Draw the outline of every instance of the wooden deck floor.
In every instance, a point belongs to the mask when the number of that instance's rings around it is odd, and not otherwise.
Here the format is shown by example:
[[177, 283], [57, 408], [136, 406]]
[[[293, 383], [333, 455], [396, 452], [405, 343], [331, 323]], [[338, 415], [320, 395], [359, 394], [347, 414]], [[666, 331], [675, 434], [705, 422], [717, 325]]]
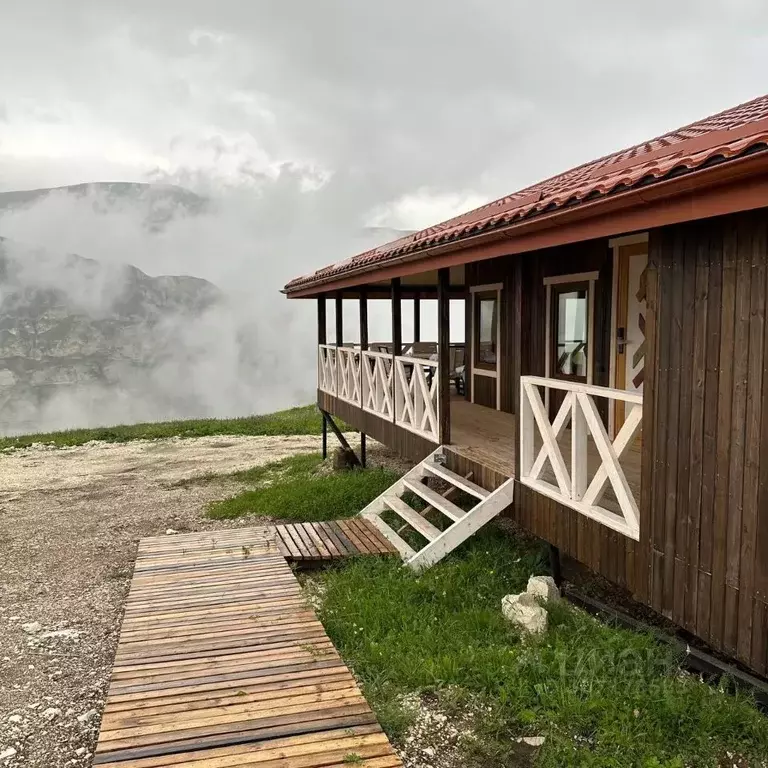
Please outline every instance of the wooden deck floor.
[[[514, 475], [515, 457], [515, 415], [471, 403], [462, 398], [454, 398], [451, 402], [451, 450], [507, 476]], [[640, 500], [640, 476], [641, 454], [640, 441], [634, 441], [620, 462], [636, 500]], [[590, 479], [602, 462], [596, 447], [590, 438], [588, 445], [588, 472]], [[571, 434], [567, 428], [558, 442], [567, 468], [570, 472], [570, 448]], [[618, 505], [610, 488], [604, 498], [604, 506], [618, 512]], [[544, 479], [555, 485], [555, 479], [550, 467], [544, 474]], [[537, 434], [535, 443], [536, 450], [540, 449], [541, 443]]]
[[160, 768], [164, 766], [214, 768], [242, 766], [306, 768], [355, 764], [375, 768], [394, 768], [401, 765], [364, 698], [312, 610], [307, 605], [292, 570], [279, 551], [273, 529], [255, 528], [144, 539], [140, 544], [93, 765], [127, 768]]
[[479, 463], [509, 477], [514, 474], [515, 458], [515, 415], [471, 403], [462, 397], [451, 399], [451, 449], [471, 460]]

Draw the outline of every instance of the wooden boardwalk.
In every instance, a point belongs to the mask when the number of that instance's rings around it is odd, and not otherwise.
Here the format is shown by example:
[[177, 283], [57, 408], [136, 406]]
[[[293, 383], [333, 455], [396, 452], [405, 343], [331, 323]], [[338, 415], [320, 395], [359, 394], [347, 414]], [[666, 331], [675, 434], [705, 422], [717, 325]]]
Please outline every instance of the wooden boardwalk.
[[318, 561], [328, 561], [350, 556], [398, 554], [397, 550], [379, 531], [372, 523], [360, 517], [329, 522], [274, 525], [277, 546], [284, 557], [295, 562]]
[[161, 768], [165, 766], [204, 768], [234, 768], [238, 766], [302, 768], [360, 765], [370, 768], [394, 768], [402, 765], [353, 679], [306, 600], [290, 567], [280, 552], [275, 529], [266, 527], [143, 539], [140, 544], [93, 765], [121, 768]]

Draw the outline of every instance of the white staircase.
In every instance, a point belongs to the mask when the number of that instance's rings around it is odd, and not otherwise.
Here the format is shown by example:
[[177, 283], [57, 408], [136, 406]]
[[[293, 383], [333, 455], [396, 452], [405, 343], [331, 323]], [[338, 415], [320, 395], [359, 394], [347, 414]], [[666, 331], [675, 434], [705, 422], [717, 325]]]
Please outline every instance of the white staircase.
[[[493, 492], [488, 491], [468, 479], [453, 472], [444, 465], [445, 458], [442, 447], [431, 454], [362, 510], [359, 514], [377, 527], [381, 532], [400, 552], [406, 564], [417, 571], [431, 566], [453, 550], [506, 508], [513, 502], [514, 479], [509, 479]], [[428, 541], [421, 549], [415, 549], [400, 535], [407, 528], [411, 528]], [[475, 498], [475, 503], [468, 512], [450, 501], [461, 491]], [[401, 498], [410, 491], [428, 504], [424, 510], [416, 511]], [[442, 495], [423, 482], [431, 478], [439, 479], [449, 486]], [[443, 518], [443, 530], [425, 518], [426, 513], [436, 513]], [[382, 513], [400, 520], [394, 528], [382, 519]]]

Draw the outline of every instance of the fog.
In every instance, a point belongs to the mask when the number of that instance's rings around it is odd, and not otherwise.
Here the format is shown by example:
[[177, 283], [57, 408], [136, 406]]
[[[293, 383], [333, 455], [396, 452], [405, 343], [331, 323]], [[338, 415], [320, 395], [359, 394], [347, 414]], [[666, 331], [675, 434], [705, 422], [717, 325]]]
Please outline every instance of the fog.
[[[181, 306], [147, 322], [132, 323], [121, 335], [121, 356], [111, 358], [105, 372], [111, 384], [79, 380], [56, 386], [53, 394], [4, 404], [1, 422], [5, 433], [207, 416], [228, 417], [267, 412], [313, 401], [316, 385], [316, 301], [288, 299], [279, 291], [289, 279], [393, 237], [397, 232], [367, 227], [362, 212], [358, 220], [339, 221], [334, 214], [335, 192], [322, 184], [309, 189], [304, 174], [286, 167], [274, 177], [237, 185], [188, 184], [205, 202], [197, 209], [171, 188], [159, 195], [115, 196], [95, 187], [84, 196], [55, 190], [33, 204], [0, 213], [0, 236], [7, 238], [6, 249], [19, 266], [15, 278], [26, 289], [54, 289], [64, 294], [70, 312], [97, 321], [116, 316], [116, 303], [136, 277], [125, 265], [132, 265], [150, 276], [181, 275], [203, 278], [220, 289], [222, 297], [200, 313]], [[390, 302], [370, 301], [370, 339], [391, 340]], [[359, 341], [359, 309], [357, 301], [345, 301], [345, 341]], [[424, 301], [422, 309], [422, 339], [436, 339], [436, 302]], [[412, 302], [403, 302], [403, 339], [412, 339], [413, 315]], [[463, 306], [452, 301], [454, 341], [463, 335]], [[334, 302], [328, 301], [328, 341], [335, 340]], [[67, 253], [94, 260], [97, 264], [70, 263]], [[9, 313], [8, 291], [0, 295], [0, 312]], [[126, 353], [143, 364], [134, 366], [126, 358]], [[36, 350], [24, 350], [33, 359]], [[67, 343], [58, 346], [66, 354]]]

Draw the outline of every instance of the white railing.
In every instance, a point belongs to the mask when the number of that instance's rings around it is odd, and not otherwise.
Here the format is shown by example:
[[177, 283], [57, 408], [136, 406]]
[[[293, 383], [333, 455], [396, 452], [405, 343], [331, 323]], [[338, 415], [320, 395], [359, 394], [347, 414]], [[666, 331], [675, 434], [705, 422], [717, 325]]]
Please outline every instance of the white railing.
[[361, 351], [350, 346], [325, 345], [319, 345], [318, 360], [318, 389], [327, 393], [420, 435], [434, 442], [439, 442], [438, 396], [439, 388], [438, 362], [409, 355], [394, 356], [390, 353], [375, 351]]
[[393, 419], [393, 356], [380, 352], [364, 351], [362, 355], [362, 406], [365, 411], [374, 414], [390, 421]]
[[[633, 392], [532, 376], [521, 376], [520, 447], [521, 483], [635, 540], [639, 539], [638, 489], [632, 490], [620, 461], [637, 436], [642, 422], [642, 393]], [[609, 437], [595, 403], [595, 397], [606, 398], [611, 406], [616, 399], [631, 404], [622, 426], [614, 440]], [[538, 388], [566, 391], [563, 402], [551, 423]], [[603, 499], [609, 482], [615, 498], [615, 504]], [[548, 460], [555, 483], [543, 477]], [[590, 457], [598, 462], [594, 472], [590, 472]], [[570, 440], [562, 439], [570, 426]], [[589, 441], [591, 435], [593, 446], [591, 451]]]
[[318, 353], [318, 388], [322, 391], [335, 396], [337, 392], [337, 346], [324, 344], [319, 346]]
[[408, 356], [399, 356], [394, 358], [395, 398], [395, 423], [403, 427], [434, 441], [439, 443], [438, 396], [439, 379], [437, 362]]
[[362, 402], [361, 395], [361, 372], [360, 351], [349, 347], [339, 347], [337, 353], [337, 396], [341, 399], [354, 405], [360, 406]]

